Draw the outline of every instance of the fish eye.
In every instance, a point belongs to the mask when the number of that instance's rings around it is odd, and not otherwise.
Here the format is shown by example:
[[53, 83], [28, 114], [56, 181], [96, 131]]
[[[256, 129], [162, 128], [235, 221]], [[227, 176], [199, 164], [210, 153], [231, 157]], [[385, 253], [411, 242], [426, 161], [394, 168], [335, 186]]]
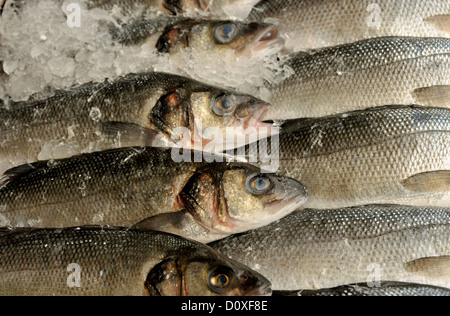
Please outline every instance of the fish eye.
[[238, 32], [238, 29], [236, 25], [232, 23], [227, 23], [229, 24], [223, 24], [217, 27], [216, 28], [214, 32], [216, 40], [223, 44], [226, 44], [232, 41], [236, 36]]
[[236, 102], [233, 96], [221, 96], [216, 99], [213, 108], [214, 113], [220, 116], [230, 115], [231, 114], [235, 111], [236, 107]]
[[218, 293], [224, 292], [225, 291], [230, 287], [232, 279], [232, 271], [228, 268], [223, 267], [216, 269], [209, 274], [208, 279], [208, 284], [210, 288], [214, 291]]
[[248, 183], [248, 188], [250, 192], [256, 195], [262, 195], [268, 193], [272, 187], [272, 182], [269, 178], [264, 175], [258, 175], [256, 176], [250, 177], [250, 179]]

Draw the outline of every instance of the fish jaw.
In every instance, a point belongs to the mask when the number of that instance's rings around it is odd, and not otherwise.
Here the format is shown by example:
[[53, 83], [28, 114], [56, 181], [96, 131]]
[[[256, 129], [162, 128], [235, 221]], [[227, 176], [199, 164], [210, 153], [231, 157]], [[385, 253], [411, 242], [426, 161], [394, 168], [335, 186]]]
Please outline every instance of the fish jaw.
[[[222, 153], [229, 150], [235, 149], [248, 144], [274, 135], [279, 133], [279, 129], [275, 127], [272, 123], [263, 122], [261, 119], [269, 109], [268, 104], [263, 103], [259, 105], [256, 105], [252, 113], [243, 118], [234, 118], [234, 122], [228, 127], [220, 128], [220, 133], [216, 134], [206, 134], [208, 127], [203, 127], [199, 122], [194, 119], [193, 129], [189, 131], [188, 135], [183, 135], [183, 139], [177, 146], [188, 149], [200, 150], [209, 153]], [[218, 132], [219, 130], [214, 130]]]
[[272, 285], [270, 281], [265, 277], [253, 269], [251, 270], [246, 266], [242, 265], [242, 264], [231, 259], [230, 259], [229, 264], [233, 269], [236, 275], [236, 281], [239, 285], [229, 294], [240, 296], [272, 296]]
[[268, 204], [265, 209], [263, 214], [260, 218], [258, 223], [257, 223], [259, 227], [262, 227], [278, 220], [286, 216], [302, 207], [306, 202], [308, 198], [308, 193], [307, 188], [300, 183], [294, 180], [290, 179], [285, 179], [282, 187], [277, 194], [278, 195], [278, 199]]
[[229, 207], [232, 202], [229, 199], [226, 207], [226, 212], [223, 212], [217, 217], [223, 220], [218, 221], [219, 225], [211, 228], [214, 233], [227, 234], [233, 234], [240, 233], [260, 228], [276, 221], [288, 215], [298, 209], [307, 201], [308, 195], [307, 189], [300, 183], [295, 180], [282, 177], [274, 177], [273, 181], [278, 181], [279, 183], [275, 184], [274, 192], [272, 192], [265, 197], [271, 202], [264, 202], [264, 206], [256, 212], [254, 208], [246, 208], [244, 205], [237, 210], [236, 205]]

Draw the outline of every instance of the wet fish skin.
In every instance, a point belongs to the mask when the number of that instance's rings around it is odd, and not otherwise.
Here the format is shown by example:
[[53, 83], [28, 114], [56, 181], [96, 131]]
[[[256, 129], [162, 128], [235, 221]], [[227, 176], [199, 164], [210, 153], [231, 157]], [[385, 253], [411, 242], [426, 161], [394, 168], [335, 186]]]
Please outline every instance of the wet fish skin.
[[320, 118], [304, 119], [289, 121], [282, 127], [282, 132], [279, 138], [279, 148], [274, 157], [279, 156], [279, 168], [277, 173], [293, 178], [305, 185], [308, 191], [308, 198], [304, 208], [325, 209], [370, 204], [396, 204], [420, 206], [437, 206], [450, 207], [450, 147], [450, 109], [428, 108], [416, 106], [389, 106]]
[[[143, 296], [158, 295], [167, 296], [192, 295], [196, 296], [225, 295], [271, 295], [270, 284], [264, 277], [241, 264], [220, 255], [207, 246], [173, 235], [150, 231], [143, 231], [106, 227], [78, 227], [65, 229], [14, 230], [0, 234], [0, 292], [2, 296]], [[217, 274], [225, 274], [230, 280], [228, 287], [224, 289], [211, 286], [213, 280]], [[79, 280], [75, 275], [78, 270]]]
[[279, 83], [266, 85], [271, 94], [268, 101], [273, 105], [264, 118], [268, 120], [278, 120], [308, 117], [318, 117], [391, 104], [432, 106], [450, 108], [450, 39], [435, 38], [386, 37], [366, 40], [340, 46], [320, 49], [306, 53], [295, 53], [285, 64], [293, 70], [293, 75]]
[[[263, 228], [235, 236], [210, 244], [216, 250], [255, 269], [264, 275], [272, 282], [273, 290], [289, 291], [325, 289], [350, 284], [354, 284], [388, 280], [395, 282], [417, 283], [449, 288], [450, 284], [449, 258], [450, 252], [450, 209], [429, 207], [419, 208], [407, 206], [372, 205], [340, 209], [318, 210], [299, 210], [276, 222]], [[414, 264], [419, 262], [423, 265]]]
[[450, 0], [414, 1], [398, 0], [394, 1], [374, 0], [339, 0], [335, 1], [319, 0], [264, 0], [257, 4], [249, 16], [248, 21], [271, 21], [275, 19], [279, 21], [280, 32], [286, 34], [288, 39], [286, 43], [287, 47], [291, 48], [297, 51], [302, 51], [350, 43], [365, 39], [389, 36], [438, 37], [450, 37], [450, 28], [449, 24], [450, 8]]
[[[177, 158], [172, 149], [146, 148], [126, 148], [82, 155], [60, 160], [41, 162], [8, 171], [0, 183], [0, 226], [25, 227], [67, 227], [92, 224], [130, 227], [141, 222], [140, 229], [155, 229], [155, 222], [160, 223], [159, 216], [169, 216], [185, 211], [185, 220], [190, 222], [189, 230], [185, 228], [179, 229], [176, 233], [185, 237], [197, 240], [216, 240], [235, 233], [258, 227], [278, 219], [295, 210], [307, 199], [307, 192], [303, 185], [294, 180], [274, 175], [261, 175], [259, 169], [247, 164], [229, 163], [222, 157], [204, 156], [202, 160], [193, 154], [189, 163]], [[255, 191], [247, 185], [254, 178], [266, 181], [269, 185], [262, 191]]]
[[[226, 127], [232, 127], [244, 134], [248, 127], [261, 127], [270, 125], [259, 122], [259, 118], [267, 109], [268, 104], [250, 96], [209, 86], [193, 80], [175, 75], [159, 73], [129, 75], [110, 83], [88, 84], [65, 91], [58, 91], [53, 97], [43, 100], [16, 103], [8, 109], [0, 109], [0, 133], [2, 140], [0, 144], [0, 172], [18, 165], [44, 160], [66, 158], [77, 154], [123, 147], [142, 146], [187, 146], [191, 149], [197, 142], [203, 146], [208, 140], [199, 135], [197, 124], [202, 123], [203, 128], [211, 127], [220, 128], [226, 136]], [[234, 111], [225, 117], [217, 114], [214, 110], [218, 101], [224, 99], [233, 99], [235, 106]], [[178, 129], [190, 134], [181, 143]]]
[[431, 296], [435, 297], [440, 296], [450, 296], [450, 289], [436, 287], [418, 284], [412, 284], [396, 282], [381, 282], [375, 286], [369, 286], [366, 284], [360, 284], [336, 287], [332, 289], [314, 290], [287, 292], [274, 292], [272, 296], [354, 296], [367, 296], [371, 297], [378, 296], [387, 296], [391, 297], [396, 296], [421, 297], [426, 296]]

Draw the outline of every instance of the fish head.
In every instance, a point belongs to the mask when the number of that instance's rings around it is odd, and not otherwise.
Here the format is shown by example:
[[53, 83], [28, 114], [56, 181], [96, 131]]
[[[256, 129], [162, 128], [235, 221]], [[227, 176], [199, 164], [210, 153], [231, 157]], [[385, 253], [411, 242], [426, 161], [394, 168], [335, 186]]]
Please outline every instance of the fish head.
[[[250, 138], [258, 140], [260, 135], [264, 138], [278, 132], [271, 123], [264, 123], [261, 119], [268, 109], [270, 104], [250, 96], [209, 87], [202, 87], [193, 90], [185, 87], [164, 94], [152, 109], [149, 118], [149, 123], [169, 139], [180, 147], [192, 149], [204, 149], [204, 151], [220, 151], [236, 148], [238, 142], [235, 138], [242, 137], [240, 144], [247, 144]], [[205, 147], [209, 145], [210, 150]]]
[[203, 247], [188, 249], [181, 255], [175, 254], [158, 265], [151, 271], [147, 278], [146, 286], [151, 295], [160, 296], [268, 296], [272, 294], [271, 284], [265, 277], [245, 266], [218, 253], [209, 247], [201, 245]]
[[180, 195], [186, 210], [202, 225], [214, 234], [235, 234], [261, 227], [280, 219], [299, 208], [306, 202], [308, 195], [306, 188], [300, 183], [292, 179], [282, 176], [271, 174], [263, 174], [257, 168], [243, 164], [232, 164], [221, 170], [217, 167], [208, 167], [192, 177]]
[[187, 20], [166, 28], [158, 40], [156, 47], [159, 53], [165, 53], [174, 54], [186, 48], [207, 52], [209, 56], [217, 56], [217, 58], [223, 58], [229, 51], [233, 52], [235, 57], [243, 57], [260, 59], [279, 52], [284, 48], [285, 40], [280, 35], [276, 26], [264, 23], [246, 23], [234, 21], [203, 21]]

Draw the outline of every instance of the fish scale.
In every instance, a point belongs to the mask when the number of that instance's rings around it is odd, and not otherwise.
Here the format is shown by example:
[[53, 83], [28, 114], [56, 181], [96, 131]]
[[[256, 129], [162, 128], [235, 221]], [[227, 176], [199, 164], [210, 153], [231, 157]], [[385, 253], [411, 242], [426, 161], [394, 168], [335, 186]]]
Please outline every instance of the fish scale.
[[[67, 159], [40, 162], [10, 170], [0, 180], [0, 226], [25, 227], [69, 227], [79, 225], [106, 225], [152, 229], [174, 233], [198, 241], [213, 241], [235, 233], [255, 228], [282, 217], [296, 209], [307, 199], [307, 192], [302, 184], [294, 180], [274, 175], [260, 175], [260, 170], [251, 165], [214, 161], [220, 156], [205, 156], [199, 162], [193, 161], [193, 154], [179, 161], [174, 158], [175, 150], [150, 147], [138, 148], [125, 148], [75, 156]], [[254, 179], [268, 182], [267, 186], [258, 191], [250, 184]], [[192, 162], [186, 162], [188, 157]]]
[[[14, 103], [7, 109], [0, 109], [0, 173], [16, 166], [41, 160], [68, 158], [78, 154], [131, 146], [175, 146], [179, 145], [172, 142], [170, 132], [174, 129], [184, 127], [189, 129], [189, 135], [185, 135], [187, 139], [191, 138], [192, 142], [187, 145], [192, 146], [197, 136], [193, 125], [202, 123], [204, 128], [223, 125], [223, 135], [227, 134], [225, 124], [234, 124], [239, 129], [245, 122], [233, 112], [232, 120], [226, 120], [222, 117], [213, 113], [211, 99], [225, 94], [242, 99], [241, 104], [236, 104], [236, 110], [243, 107], [249, 110], [249, 118], [256, 122], [259, 118], [251, 116], [262, 109], [263, 101], [257, 101], [253, 97], [215, 88], [187, 78], [163, 73], [152, 73], [148, 74], [132, 74], [112, 82], [92, 83], [62, 91], [58, 91], [55, 96], [44, 100]], [[177, 105], [168, 105], [166, 100], [173, 96]], [[187, 104], [189, 113], [181, 113], [180, 107]], [[179, 111], [172, 114], [172, 110]], [[261, 123], [260, 126], [269, 126]]]
[[284, 81], [274, 84], [267, 83], [266, 86], [271, 93], [269, 101], [273, 106], [266, 114], [264, 118], [268, 120], [278, 120], [308, 117], [318, 117], [392, 104], [434, 106], [450, 108], [450, 39], [438, 38], [385, 37], [366, 40], [349, 44], [316, 50], [309, 53], [299, 53], [292, 55], [285, 65], [293, 69], [293, 74]]
[[[236, 275], [248, 277], [243, 282], [239, 280], [230, 290], [230, 294], [237, 289], [237, 294], [245, 295], [253, 291], [262, 295], [267, 294], [269, 284], [267, 280], [258, 274], [251, 271], [245, 266], [221, 256], [206, 246], [173, 235], [149, 231], [137, 231], [118, 228], [94, 227], [85, 227], [56, 230], [52, 229], [12, 231], [0, 233], [0, 295], [53, 296], [147, 296], [152, 294], [145, 285], [152, 273], [162, 273], [155, 276], [157, 281], [168, 279], [171, 275], [166, 275], [161, 271], [153, 269], [166, 260], [178, 260], [181, 269], [189, 269], [190, 263], [205, 265], [205, 274], [217, 267], [224, 266], [233, 269]], [[190, 278], [182, 289], [176, 282], [168, 285], [174, 288], [174, 293], [179, 294], [189, 291], [193, 295], [214, 295], [214, 291], [208, 290], [206, 280], [199, 278], [195, 280]], [[71, 276], [77, 271], [71, 268], [75, 265], [79, 268], [79, 283], [74, 285]], [[179, 271], [182, 276], [186, 271]], [[188, 277], [192, 270], [187, 273]]]
[[[276, 222], [263, 228], [235, 236], [210, 244], [216, 250], [252, 267], [258, 267], [257, 271], [265, 275], [272, 282], [274, 290], [301, 290], [331, 288], [345, 284], [365, 283], [372, 281], [388, 280], [392, 281], [425, 284], [450, 288], [450, 274], [448, 263], [450, 252], [450, 212], [449, 208], [416, 207], [393, 205], [372, 205], [351, 208], [320, 210], [299, 210]], [[424, 262], [418, 269], [413, 266], [409, 262]], [[375, 268], [380, 273], [374, 280]], [[435, 258], [437, 262], [427, 261], [430, 257]], [[440, 260], [442, 265], [436, 264]]]
[[450, 0], [415, 1], [353, 0], [266, 0], [260, 1], [249, 15], [248, 20], [253, 21], [265, 21], [269, 19], [278, 19], [280, 31], [287, 35], [287, 46], [296, 50], [307, 50], [350, 43], [365, 39], [388, 36], [441, 37], [450, 37], [449, 19], [450, 11]]
[[390, 106], [315, 119], [294, 120], [286, 123], [279, 139], [279, 147], [274, 156], [279, 155], [279, 166], [278, 173], [300, 181], [308, 189], [309, 197], [303, 207], [317, 209], [353, 206], [376, 203], [402, 204], [422, 206], [450, 206], [450, 146], [450, 110], [434, 108]]

